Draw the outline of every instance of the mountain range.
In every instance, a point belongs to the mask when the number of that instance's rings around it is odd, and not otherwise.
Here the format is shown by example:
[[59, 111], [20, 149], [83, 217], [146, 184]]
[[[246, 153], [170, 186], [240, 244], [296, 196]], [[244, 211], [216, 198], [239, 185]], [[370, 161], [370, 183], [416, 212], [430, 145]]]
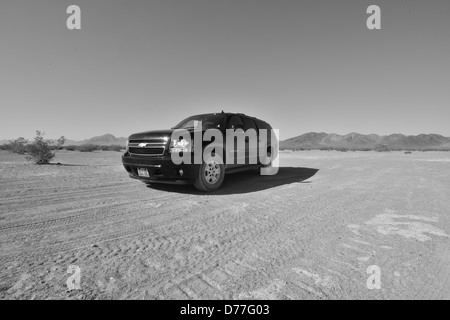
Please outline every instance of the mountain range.
[[[381, 147], [390, 150], [446, 150], [450, 151], [450, 137], [446, 137], [436, 134], [428, 134], [410, 135], [396, 134], [386, 135], [350, 133], [345, 135], [341, 135], [332, 133], [330, 134], [322, 132], [309, 132], [280, 142], [280, 150], [328, 149], [347, 150], [375, 150]], [[106, 145], [125, 145], [127, 137], [116, 137], [111, 134], [106, 134], [79, 141], [67, 139], [64, 145], [81, 145], [85, 144]], [[0, 140], [0, 145], [10, 142], [7, 140]]]
[[410, 135], [396, 134], [386, 135], [350, 133], [345, 135], [334, 134], [330, 134], [322, 132], [310, 132], [280, 142], [280, 149], [302, 150], [307, 149], [333, 149], [364, 150], [374, 150], [382, 148], [390, 150], [450, 150], [450, 137], [446, 137], [436, 134], [428, 134]]
[[80, 141], [78, 141], [67, 139], [64, 145], [81, 145], [85, 144], [104, 145], [121, 145], [125, 146], [127, 139], [126, 137], [115, 137], [114, 135], [110, 134], [104, 134], [106, 135], [97, 136], [87, 139]]

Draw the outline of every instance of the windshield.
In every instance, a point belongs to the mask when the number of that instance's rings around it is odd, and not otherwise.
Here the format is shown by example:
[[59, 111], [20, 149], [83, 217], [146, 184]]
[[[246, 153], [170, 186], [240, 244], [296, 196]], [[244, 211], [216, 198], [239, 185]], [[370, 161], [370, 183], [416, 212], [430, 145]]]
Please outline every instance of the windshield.
[[201, 128], [202, 130], [213, 129], [220, 129], [224, 127], [225, 118], [225, 114], [204, 114], [200, 115], [192, 116], [182, 121], [173, 128], [176, 129], [200, 129], [200, 122], [202, 127]]

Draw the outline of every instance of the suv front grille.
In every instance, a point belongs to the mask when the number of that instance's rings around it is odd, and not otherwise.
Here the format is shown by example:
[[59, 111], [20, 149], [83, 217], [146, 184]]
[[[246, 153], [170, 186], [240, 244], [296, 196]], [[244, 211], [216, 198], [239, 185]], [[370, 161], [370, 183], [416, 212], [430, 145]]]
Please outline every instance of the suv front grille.
[[164, 154], [166, 148], [167, 140], [163, 138], [153, 138], [146, 140], [130, 140], [128, 146], [130, 155], [131, 154], [149, 156], [159, 156]]
[[129, 152], [133, 154], [146, 155], [160, 155], [164, 154], [165, 147], [152, 147], [151, 148], [145, 147], [143, 148], [129, 147]]

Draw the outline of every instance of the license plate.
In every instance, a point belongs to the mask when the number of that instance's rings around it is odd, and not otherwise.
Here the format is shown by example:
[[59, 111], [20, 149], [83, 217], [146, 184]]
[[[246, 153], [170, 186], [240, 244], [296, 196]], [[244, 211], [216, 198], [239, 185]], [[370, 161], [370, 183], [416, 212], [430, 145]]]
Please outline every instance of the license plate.
[[139, 176], [144, 177], [150, 177], [150, 175], [147, 169], [143, 168], [138, 168], [137, 171]]

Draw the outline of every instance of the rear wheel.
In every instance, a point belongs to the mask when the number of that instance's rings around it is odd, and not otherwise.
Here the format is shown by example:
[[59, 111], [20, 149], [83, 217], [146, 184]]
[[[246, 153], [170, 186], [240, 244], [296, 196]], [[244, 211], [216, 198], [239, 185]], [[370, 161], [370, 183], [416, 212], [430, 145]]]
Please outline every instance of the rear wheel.
[[199, 169], [194, 185], [198, 190], [205, 191], [214, 191], [220, 188], [223, 182], [225, 174], [225, 168], [221, 159], [217, 157], [210, 157], [203, 162]]

